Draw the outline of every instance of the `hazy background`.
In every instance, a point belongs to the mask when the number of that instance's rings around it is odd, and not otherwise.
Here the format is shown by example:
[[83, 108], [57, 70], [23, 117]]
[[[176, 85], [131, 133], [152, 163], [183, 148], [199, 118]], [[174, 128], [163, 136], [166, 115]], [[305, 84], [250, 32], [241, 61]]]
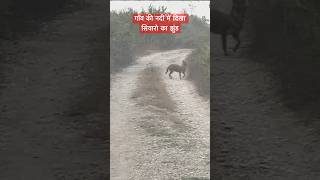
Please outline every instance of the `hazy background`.
[[[135, 61], [136, 57], [144, 54], [149, 50], [155, 50], [160, 51], [186, 48], [196, 50], [188, 57], [189, 64], [188, 77], [194, 81], [198, 88], [200, 93], [207, 96], [209, 95], [209, 88], [210, 46], [210, 31], [208, 21], [210, 14], [209, 1], [194, 2], [176, 1], [159, 1], [155, 2], [149, 1], [137, 1], [133, 2], [123, 1], [112, 1], [110, 11], [110, 72], [113, 73], [129, 65]], [[177, 34], [141, 34], [137, 25], [132, 24], [132, 14], [136, 12], [142, 12], [142, 11], [150, 13], [182, 13], [185, 9], [189, 14], [189, 23], [182, 26], [182, 32]]]
[[180, 13], [186, 10], [189, 15], [194, 15], [200, 17], [201, 19], [203, 15], [205, 18], [210, 20], [210, 14], [209, 1], [190, 1], [186, 2], [178, 1], [111, 1], [110, 4], [110, 10], [113, 11], [113, 10], [118, 11], [125, 10], [129, 8], [131, 8], [138, 11], [143, 10], [141, 9], [147, 10], [150, 5], [154, 6], [155, 7], [163, 6], [167, 7], [168, 12], [176, 13]]

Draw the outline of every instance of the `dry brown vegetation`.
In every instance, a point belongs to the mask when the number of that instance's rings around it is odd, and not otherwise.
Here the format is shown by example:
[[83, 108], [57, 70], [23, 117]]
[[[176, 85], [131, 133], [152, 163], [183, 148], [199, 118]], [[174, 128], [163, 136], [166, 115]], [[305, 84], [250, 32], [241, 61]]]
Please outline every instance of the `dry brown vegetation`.
[[139, 76], [138, 81], [138, 86], [132, 97], [135, 98], [141, 98], [141, 101], [137, 104], [146, 106], [149, 105], [157, 107], [157, 108], [169, 111], [175, 111], [176, 106], [175, 103], [170, 97], [166, 89], [166, 88], [165, 84], [161, 78], [159, 68], [153, 67], [148, 67], [142, 71]]
[[138, 79], [137, 85], [137, 89], [133, 92], [132, 98], [136, 99], [137, 104], [142, 107], [147, 108], [146, 113], [147, 115], [150, 111], [151, 115], [141, 120], [140, 125], [146, 132], [154, 136], [171, 137], [171, 138], [177, 134], [177, 132], [184, 132], [187, 128], [186, 124], [176, 117], [176, 104], [169, 94], [166, 88], [166, 85], [162, 78], [161, 79], [160, 69], [155, 67], [148, 67], [140, 72]]

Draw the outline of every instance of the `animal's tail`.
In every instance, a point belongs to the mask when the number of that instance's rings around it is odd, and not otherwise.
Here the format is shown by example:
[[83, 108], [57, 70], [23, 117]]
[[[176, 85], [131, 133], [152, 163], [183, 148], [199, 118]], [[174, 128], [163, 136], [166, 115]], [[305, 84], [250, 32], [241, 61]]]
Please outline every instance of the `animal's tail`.
[[168, 73], [169, 69], [169, 67], [168, 67], [165, 73], [166, 75]]

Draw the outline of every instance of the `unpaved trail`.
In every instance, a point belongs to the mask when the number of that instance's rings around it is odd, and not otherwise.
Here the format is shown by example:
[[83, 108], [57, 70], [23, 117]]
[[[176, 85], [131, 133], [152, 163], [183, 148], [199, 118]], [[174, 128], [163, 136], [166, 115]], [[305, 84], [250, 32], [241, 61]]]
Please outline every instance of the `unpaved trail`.
[[[52, 21], [43, 23], [41, 30], [32, 36], [22, 37], [14, 42], [1, 42], [1, 53], [4, 57], [1, 61], [3, 80], [1, 86], [0, 109], [0, 135], [0, 179], [7, 180], [27, 180], [79, 179], [94, 180], [107, 178], [107, 159], [102, 157], [106, 157], [105, 126], [106, 122], [105, 107], [100, 112], [96, 107], [99, 102], [94, 100], [94, 96], [102, 101], [106, 95], [97, 93], [94, 89], [103, 89], [93, 82], [101, 80], [104, 84], [106, 79], [99, 79], [95, 77], [94, 68], [99, 61], [108, 61], [105, 52], [106, 47], [101, 41], [107, 27], [104, 1], [88, 2], [89, 6], [81, 10], [57, 15]], [[90, 103], [90, 98], [95, 103]]]
[[[198, 95], [196, 89], [190, 81], [186, 80], [179, 80], [177, 74], [174, 74], [175, 79], [170, 79], [164, 73], [168, 65], [172, 63], [181, 63], [191, 51], [187, 49], [181, 49], [152, 54], [139, 58], [135, 64], [112, 76], [111, 81], [110, 108], [111, 118], [110, 131], [111, 171], [111, 180], [127, 180], [131, 179], [148, 180], [155, 180], [199, 178], [209, 179], [209, 171], [210, 167], [209, 162], [210, 121], [209, 101], [204, 99]], [[159, 67], [168, 92], [173, 101], [176, 102], [177, 110], [173, 112], [157, 113], [156, 109], [163, 112], [163, 110], [151, 107], [147, 104], [144, 106], [139, 106], [134, 98], [132, 98], [132, 94], [137, 87], [138, 74], [148, 66]], [[151, 124], [158, 124], [155, 128], [157, 132], [149, 132], [144, 127]], [[170, 121], [174, 116], [175, 122]]]
[[[214, 83], [212, 91], [213, 105], [213, 142], [212, 152], [213, 176], [217, 179], [240, 180], [284, 180], [296, 179], [303, 180], [320, 179], [319, 162], [319, 137], [314, 128], [308, 128], [303, 125], [303, 121], [283, 103], [279, 93], [279, 82], [267, 68], [264, 64], [255, 59], [242, 56], [237, 52], [227, 57], [223, 56], [220, 48], [214, 48]], [[217, 47], [219, 47], [220, 43], [219, 37], [213, 34], [212, 35], [213, 40], [217, 42]]]

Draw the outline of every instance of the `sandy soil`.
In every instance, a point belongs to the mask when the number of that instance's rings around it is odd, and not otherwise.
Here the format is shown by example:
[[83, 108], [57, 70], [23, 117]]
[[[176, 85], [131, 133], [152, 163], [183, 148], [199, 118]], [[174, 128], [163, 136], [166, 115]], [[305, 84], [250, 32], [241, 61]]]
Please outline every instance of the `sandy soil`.
[[[198, 95], [196, 89], [192, 83], [184, 79], [179, 81], [177, 74], [174, 74], [175, 79], [170, 79], [165, 73], [166, 67], [172, 63], [181, 63], [192, 50], [182, 49], [150, 54], [138, 59], [135, 64], [112, 76], [111, 81], [111, 97], [110, 101], [111, 123], [111, 133], [110, 137], [111, 155], [111, 179], [139, 179], [143, 180], [156, 179], [209, 179], [209, 160], [210, 122], [209, 101], [204, 99]], [[161, 77], [166, 85], [169, 95], [175, 103], [177, 107], [175, 111], [167, 111], [163, 114], [163, 109], [152, 107], [147, 103], [143, 106], [137, 104], [137, 100], [131, 96], [137, 87], [138, 74], [148, 66], [157, 67], [161, 69]], [[155, 131], [148, 131], [150, 125], [156, 125]]]
[[91, 6], [82, 10], [67, 14], [58, 15], [53, 21], [43, 24], [43, 29], [31, 37], [24, 37], [14, 42], [1, 42], [2, 56], [1, 64], [2, 74], [0, 106], [1, 110], [0, 117], [0, 155], [0, 179], [11, 180], [39, 179], [43, 180], [60, 179], [83, 179], [88, 180], [107, 179], [106, 159], [101, 157], [106, 157], [105, 108], [103, 112], [99, 110], [98, 106], [102, 108], [96, 99], [104, 100], [103, 92], [97, 93], [99, 88], [105, 90], [94, 83], [93, 79], [102, 80], [95, 78], [102, 74], [92, 73], [98, 61], [107, 59], [105, 52], [106, 47], [102, 42], [101, 33], [105, 33], [106, 24], [105, 7], [105, 2], [101, 1], [90, 2]]
[[[214, 82], [212, 92], [213, 110], [213, 125], [212, 123], [213, 141], [212, 154], [213, 175], [215, 179], [240, 180], [269, 180], [271, 179], [276, 180], [297, 179], [301, 180], [320, 179], [319, 162], [319, 136], [316, 129], [305, 127], [302, 120], [293, 112], [285, 106], [281, 99], [279, 92], [279, 81], [269, 72], [265, 66], [254, 59], [244, 57], [237, 53], [227, 57], [222, 55], [219, 36], [212, 34], [212, 41], [217, 43], [214, 48], [214, 66], [213, 75]], [[242, 47], [248, 46], [245, 38]], [[233, 45], [231, 39], [229, 45]]]

